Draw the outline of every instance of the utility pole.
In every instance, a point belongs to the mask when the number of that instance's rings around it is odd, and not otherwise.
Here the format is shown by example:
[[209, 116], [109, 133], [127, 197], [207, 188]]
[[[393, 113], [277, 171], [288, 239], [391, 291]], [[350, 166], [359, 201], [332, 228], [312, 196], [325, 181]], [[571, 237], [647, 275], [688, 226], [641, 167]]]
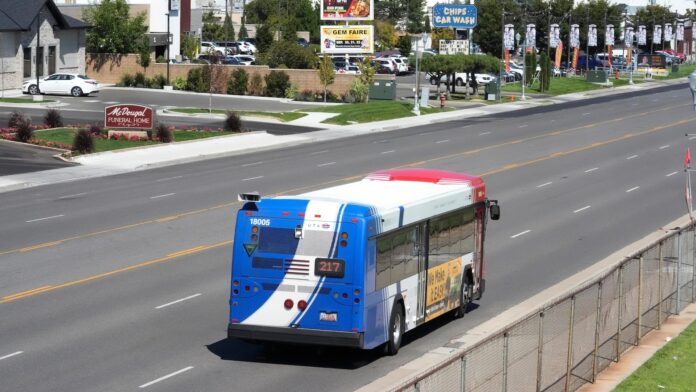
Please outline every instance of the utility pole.
[[585, 7], [586, 11], [587, 38], [586, 41], [586, 52], [585, 56], [586, 68], [586, 74], [590, 73], [589, 72], [590, 55], [589, 52], [589, 7], [586, 3]]
[[171, 4], [171, 0], [168, 0], [167, 21], [167, 54], [166, 58], [167, 64], [166, 70], [167, 74], [166, 81], [167, 79], [167, 84], [169, 87], [170, 83], [170, 61], [171, 63], [170, 52], [171, 41], [170, 34], [170, 24]]

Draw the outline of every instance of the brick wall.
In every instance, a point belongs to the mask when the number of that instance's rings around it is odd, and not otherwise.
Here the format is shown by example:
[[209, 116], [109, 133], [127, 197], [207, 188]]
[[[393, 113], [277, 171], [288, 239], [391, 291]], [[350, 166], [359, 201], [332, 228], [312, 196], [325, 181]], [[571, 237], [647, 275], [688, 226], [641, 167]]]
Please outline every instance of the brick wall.
[[[134, 75], [138, 72], [144, 72], [143, 68], [139, 65], [137, 55], [109, 55], [87, 54], [86, 69], [87, 75], [103, 84], [114, 84], [119, 82], [124, 74]], [[317, 70], [283, 69], [281, 70], [289, 75], [291, 84], [299, 86], [299, 91], [308, 90], [323, 90]], [[268, 66], [249, 66], [219, 65], [225, 74], [225, 80], [235, 68], [242, 68], [248, 72], [250, 81], [254, 74], [260, 74], [262, 78], [272, 71]], [[349, 89], [356, 75], [337, 74], [334, 83], [327, 88], [337, 95], [345, 94]], [[190, 69], [205, 66], [201, 64], [169, 64], [170, 81], [177, 77], [186, 78]], [[167, 76], [167, 64], [157, 63], [153, 61], [144, 73], [147, 78], [160, 74]], [[393, 75], [376, 75], [376, 79], [393, 79]]]

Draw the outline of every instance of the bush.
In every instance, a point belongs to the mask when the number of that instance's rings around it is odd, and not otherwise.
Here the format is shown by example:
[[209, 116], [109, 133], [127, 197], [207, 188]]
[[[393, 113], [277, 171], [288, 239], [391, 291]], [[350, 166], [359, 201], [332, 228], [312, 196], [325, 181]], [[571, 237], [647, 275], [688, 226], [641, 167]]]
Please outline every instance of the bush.
[[187, 83], [186, 79], [180, 76], [174, 78], [172, 82], [173, 88], [176, 90], [185, 90], [186, 88]]
[[225, 122], [225, 130], [235, 132], [240, 132], [242, 129], [242, 123], [240, 117], [236, 112], [232, 111], [228, 111], [227, 116]]
[[54, 109], [49, 109], [45, 114], [44, 121], [48, 128], [56, 128], [63, 127], [63, 121], [62, 116], [58, 110]]
[[251, 79], [248, 85], [248, 89], [247, 91], [249, 95], [252, 95], [259, 96], [263, 94], [264, 85], [263, 84], [263, 79], [260, 74], [254, 74], [254, 75]]
[[168, 127], [167, 125], [163, 124], [160, 123], [157, 127], [156, 131], [156, 135], [160, 142], [165, 143], [169, 143], [173, 141], [173, 135], [171, 131]]
[[268, 74], [264, 78], [266, 85], [266, 93], [265, 95], [273, 97], [285, 97], [285, 92], [289, 85], [289, 77], [286, 72], [280, 71], [272, 71]]
[[292, 84], [286, 89], [285, 94], [285, 98], [294, 100], [297, 96], [299, 92], [299, 88], [296, 84]]
[[314, 93], [312, 90], [306, 89], [298, 93], [295, 98], [296, 101], [310, 101], [308, 102], [314, 101]]
[[8, 121], [8, 127], [11, 128], [16, 128], [21, 124], [26, 122], [30, 122], [30, 121], [24, 114], [19, 112], [20, 111], [14, 111], [10, 116], [9, 120]]
[[33, 128], [31, 127], [31, 123], [29, 119], [25, 117], [25, 120], [18, 123], [16, 127], [15, 136], [16, 140], [25, 143], [31, 139], [33, 135]]
[[366, 102], [369, 94], [369, 87], [364, 83], [358, 79], [355, 79], [352, 83], [350, 88], [349, 93], [354, 99], [354, 101], [359, 103], [362, 102]]
[[90, 130], [84, 129], [79, 129], [75, 135], [72, 148], [73, 150], [83, 154], [91, 153], [95, 151], [94, 141], [92, 135], [91, 128]]
[[165, 84], [166, 86], [167, 82], [167, 81], [165, 76], [161, 74], [157, 74], [151, 78], [148, 84], [149, 84], [150, 88], [158, 89], [162, 89]]
[[132, 87], [135, 85], [133, 76], [127, 73], [123, 75], [122, 76], [119, 85], [123, 87]]
[[317, 56], [309, 49], [303, 47], [296, 43], [281, 40], [273, 43], [268, 52], [266, 59], [267, 65], [271, 68], [276, 68], [282, 64], [286, 65], [288, 68], [297, 69], [311, 69], [315, 68], [318, 62]]
[[160, 55], [156, 57], [156, 63], [165, 63], [167, 62], [164, 56], [162, 55]]
[[203, 67], [195, 68], [190, 70], [188, 74], [186, 85], [186, 90], [190, 91], [199, 92], [208, 92], [210, 89], [210, 79], [211, 75], [209, 66], [205, 66]]
[[143, 73], [139, 72], [135, 75], [133, 82], [134, 86], [137, 87], [147, 87], [147, 81]]
[[229, 94], [240, 95], [244, 95], [247, 90], [247, 86], [249, 79], [249, 75], [244, 69], [238, 68], [232, 72], [229, 81], [228, 79], [227, 92]]
[[89, 128], [89, 133], [93, 135], [94, 136], [101, 136], [103, 130], [100, 126], [96, 124], [92, 124]]

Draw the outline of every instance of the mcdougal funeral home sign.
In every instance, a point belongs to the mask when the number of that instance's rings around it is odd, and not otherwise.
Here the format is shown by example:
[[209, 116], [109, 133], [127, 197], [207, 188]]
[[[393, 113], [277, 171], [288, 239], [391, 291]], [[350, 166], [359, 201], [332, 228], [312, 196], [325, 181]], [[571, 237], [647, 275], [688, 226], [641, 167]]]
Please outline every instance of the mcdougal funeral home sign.
[[105, 117], [104, 126], [107, 128], [125, 128], [148, 129], [153, 129], [153, 112], [152, 108], [145, 106], [133, 104], [120, 104], [118, 105], [107, 106], [105, 109]]

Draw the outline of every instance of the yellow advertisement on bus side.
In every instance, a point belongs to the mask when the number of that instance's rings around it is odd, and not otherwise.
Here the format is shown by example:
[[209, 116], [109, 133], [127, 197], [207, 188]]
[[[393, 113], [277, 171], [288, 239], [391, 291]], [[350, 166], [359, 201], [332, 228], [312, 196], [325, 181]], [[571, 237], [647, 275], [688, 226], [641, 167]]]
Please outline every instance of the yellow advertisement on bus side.
[[425, 321], [431, 320], [459, 306], [461, 300], [460, 291], [462, 276], [462, 271], [463, 257], [458, 257], [450, 261], [428, 269], [427, 274], [427, 286], [425, 316]]

